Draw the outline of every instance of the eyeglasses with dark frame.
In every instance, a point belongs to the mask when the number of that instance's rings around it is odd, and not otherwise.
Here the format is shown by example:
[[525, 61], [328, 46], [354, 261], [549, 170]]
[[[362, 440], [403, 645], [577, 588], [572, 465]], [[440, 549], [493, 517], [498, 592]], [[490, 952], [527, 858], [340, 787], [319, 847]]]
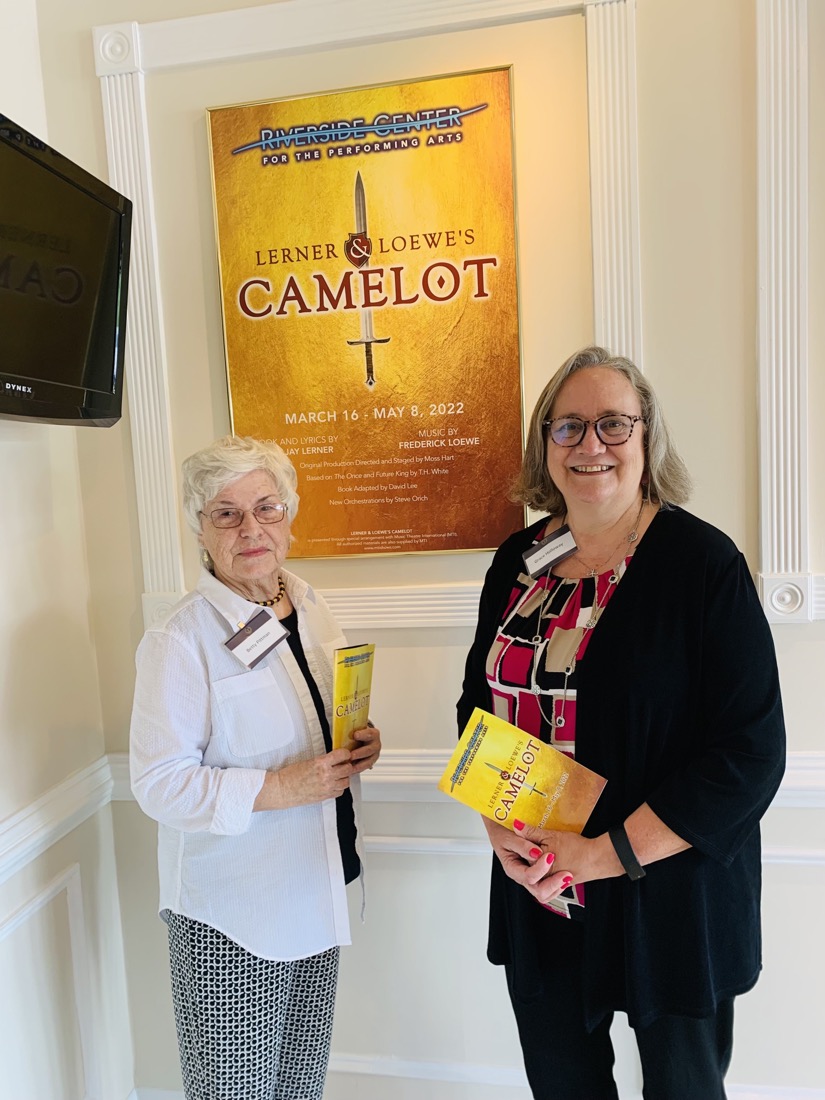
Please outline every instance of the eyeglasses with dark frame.
[[617, 446], [625, 444], [631, 437], [636, 422], [641, 421], [645, 424], [645, 418], [641, 416], [632, 416], [628, 414], [606, 414], [594, 420], [588, 420], [573, 416], [551, 418], [542, 422], [542, 426], [547, 429], [552, 441], [561, 447], [572, 447], [578, 445], [584, 437], [588, 426], [592, 425], [599, 440], [607, 446]]
[[284, 519], [287, 511], [287, 505], [280, 503], [262, 503], [249, 510], [244, 510], [236, 508], [222, 508], [213, 510], [209, 513], [201, 512], [200, 514], [208, 517], [216, 529], [227, 529], [239, 527], [242, 523], [244, 514], [251, 513], [260, 524], [272, 524], [280, 522]]

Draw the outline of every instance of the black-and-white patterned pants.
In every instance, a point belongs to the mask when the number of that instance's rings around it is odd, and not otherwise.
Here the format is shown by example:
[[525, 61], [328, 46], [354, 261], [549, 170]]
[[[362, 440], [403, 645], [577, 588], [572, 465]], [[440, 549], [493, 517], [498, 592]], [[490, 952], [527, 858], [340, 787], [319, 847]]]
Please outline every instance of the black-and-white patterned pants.
[[186, 1100], [321, 1100], [328, 1065], [339, 958], [337, 947], [302, 960], [278, 962], [256, 957], [213, 928], [180, 915], [167, 912], [173, 1001]]

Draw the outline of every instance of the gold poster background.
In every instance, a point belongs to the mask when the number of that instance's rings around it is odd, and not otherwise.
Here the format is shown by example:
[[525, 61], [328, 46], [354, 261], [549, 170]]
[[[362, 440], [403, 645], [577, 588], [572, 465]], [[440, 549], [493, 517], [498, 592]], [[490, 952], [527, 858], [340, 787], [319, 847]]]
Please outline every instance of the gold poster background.
[[[226, 349], [233, 432], [278, 440], [296, 464], [301, 498], [292, 557], [493, 548], [523, 523], [523, 510], [506, 499], [521, 458], [521, 405], [509, 69], [500, 69], [312, 97], [210, 110], [209, 120]], [[262, 130], [421, 111], [444, 107], [470, 108], [487, 106], [461, 119], [461, 125], [296, 147], [237, 149], [260, 141]], [[345, 256], [344, 244], [356, 228], [355, 182], [361, 172], [372, 253], [367, 266], [375, 300], [387, 295], [388, 303], [372, 311], [375, 338], [390, 342], [373, 344], [375, 386], [367, 387], [364, 346], [347, 344], [361, 337], [362, 274]], [[450, 264], [460, 275], [459, 289], [448, 301], [432, 302], [421, 289], [425, 271], [432, 264]], [[319, 311], [317, 273], [336, 292], [347, 269], [352, 273], [353, 307]], [[330, 156], [330, 149], [413, 139], [419, 146]], [[431, 293], [448, 296], [456, 281], [449, 268], [438, 266], [428, 275]], [[260, 317], [250, 318], [239, 308], [239, 288], [255, 278], [245, 300]], [[318, 159], [296, 161], [296, 154], [318, 149]], [[287, 163], [261, 164], [285, 152]], [[412, 305], [393, 301], [419, 295]]]

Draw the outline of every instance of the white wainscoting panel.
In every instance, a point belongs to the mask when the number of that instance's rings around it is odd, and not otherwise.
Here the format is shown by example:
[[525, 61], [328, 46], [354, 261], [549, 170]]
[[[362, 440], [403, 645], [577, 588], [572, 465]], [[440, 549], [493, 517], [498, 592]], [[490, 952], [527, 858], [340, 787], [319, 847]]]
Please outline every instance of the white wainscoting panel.
[[[83, 907], [79, 866], [74, 863], [0, 923], [0, 943], [31, 919], [62, 893], [66, 892], [74, 999], [79, 1031], [84, 1080], [84, 1100], [104, 1100], [101, 1094], [99, 1068], [91, 994], [90, 961]], [[14, 990], [5, 989], [6, 995], [14, 996]], [[30, 974], [29, 979], [34, 981], [35, 975]], [[66, 828], [60, 836], [70, 830]]]
[[108, 759], [104, 757], [61, 782], [28, 806], [0, 822], [0, 884], [44, 852], [57, 841], [110, 802], [112, 794], [112, 774]]
[[[445, 750], [385, 750], [374, 769], [362, 776], [362, 795], [365, 803], [427, 803], [447, 806], [452, 800], [436, 788], [452, 752]], [[773, 809], [792, 810], [825, 809], [825, 753], [790, 753], [783, 782], [773, 804]], [[367, 851], [402, 854], [453, 855], [488, 855], [486, 840], [453, 836], [406, 836], [365, 836]], [[768, 864], [791, 864], [809, 866], [825, 866], [825, 849], [773, 845], [763, 848], [763, 863]], [[112, 777], [112, 801], [129, 801], [133, 799], [129, 784], [127, 754], [112, 754], [107, 758]]]
[[[112, 754], [58, 785], [27, 809], [0, 825], [0, 882], [23, 867], [110, 800], [130, 800], [127, 754]], [[73, 866], [0, 925], [0, 940], [61, 891], [66, 889], [70, 905], [73, 964], [83, 1042], [83, 1055], [88, 1077], [86, 1100], [98, 1100], [94, 1041], [88, 993], [88, 963], [78, 869]], [[386, 751], [374, 770], [363, 777], [365, 801], [390, 803], [450, 801], [434, 788], [449, 756], [449, 750], [420, 751]], [[334, 1056], [330, 1072], [348, 1076], [389, 1077], [518, 1088], [521, 1070], [503, 1067], [410, 1061], [341, 1053]], [[489, 857], [489, 849], [484, 839], [450, 836], [370, 835], [364, 837], [368, 851], [377, 854]], [[825, 753], [791, 754], [785, 780], [775, 805], [787, 809], [825, 809]], [[825, 850], [768, 845], [764, 850], [764, 864], [789, 864], [819, 869], [825, 866]], [[762, 1097], [783, 1100], [825, 1100], [825, 1091], [778, 1089], [740, 1085], [728, 1089], [732, 1100], [757, 1100]], [[176, 1093], [138, 1089], [132, 1100], [181, 1100]]]
[[[364, 802], [426, 802], [448, 804], [452, 800], [437, 789], [437, 784], [450, 758], [451, 750], [385, 750], [373, 770], [362, 775], [362, 793]], [[825, 809], [825, 752], [789, 753], [787, 769], [773, 806], [779, 809]], [[112, 801], [132, 800], [128, 772], [128, 758], [126, 754], [111, 754], [107, 757], [112, 779]], [[2, 832], [0, 832], [0, 871], [2, 867]]]
[[805, 809], [825, 809], [825, 752], [793, 752], [788, 754], [786, 771], [779, 791], [773, 805], [778, 808]]

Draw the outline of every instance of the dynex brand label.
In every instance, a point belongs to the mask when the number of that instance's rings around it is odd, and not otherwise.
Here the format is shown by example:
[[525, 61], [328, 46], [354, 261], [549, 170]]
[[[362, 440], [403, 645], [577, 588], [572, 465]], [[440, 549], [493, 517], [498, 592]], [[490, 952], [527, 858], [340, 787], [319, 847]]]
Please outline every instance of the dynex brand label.
[[23, 396], [33, 397], [34, 395], [33, 387], [10, 382], [5, 382], [3, 385], [6, 392], [14, 393]]

